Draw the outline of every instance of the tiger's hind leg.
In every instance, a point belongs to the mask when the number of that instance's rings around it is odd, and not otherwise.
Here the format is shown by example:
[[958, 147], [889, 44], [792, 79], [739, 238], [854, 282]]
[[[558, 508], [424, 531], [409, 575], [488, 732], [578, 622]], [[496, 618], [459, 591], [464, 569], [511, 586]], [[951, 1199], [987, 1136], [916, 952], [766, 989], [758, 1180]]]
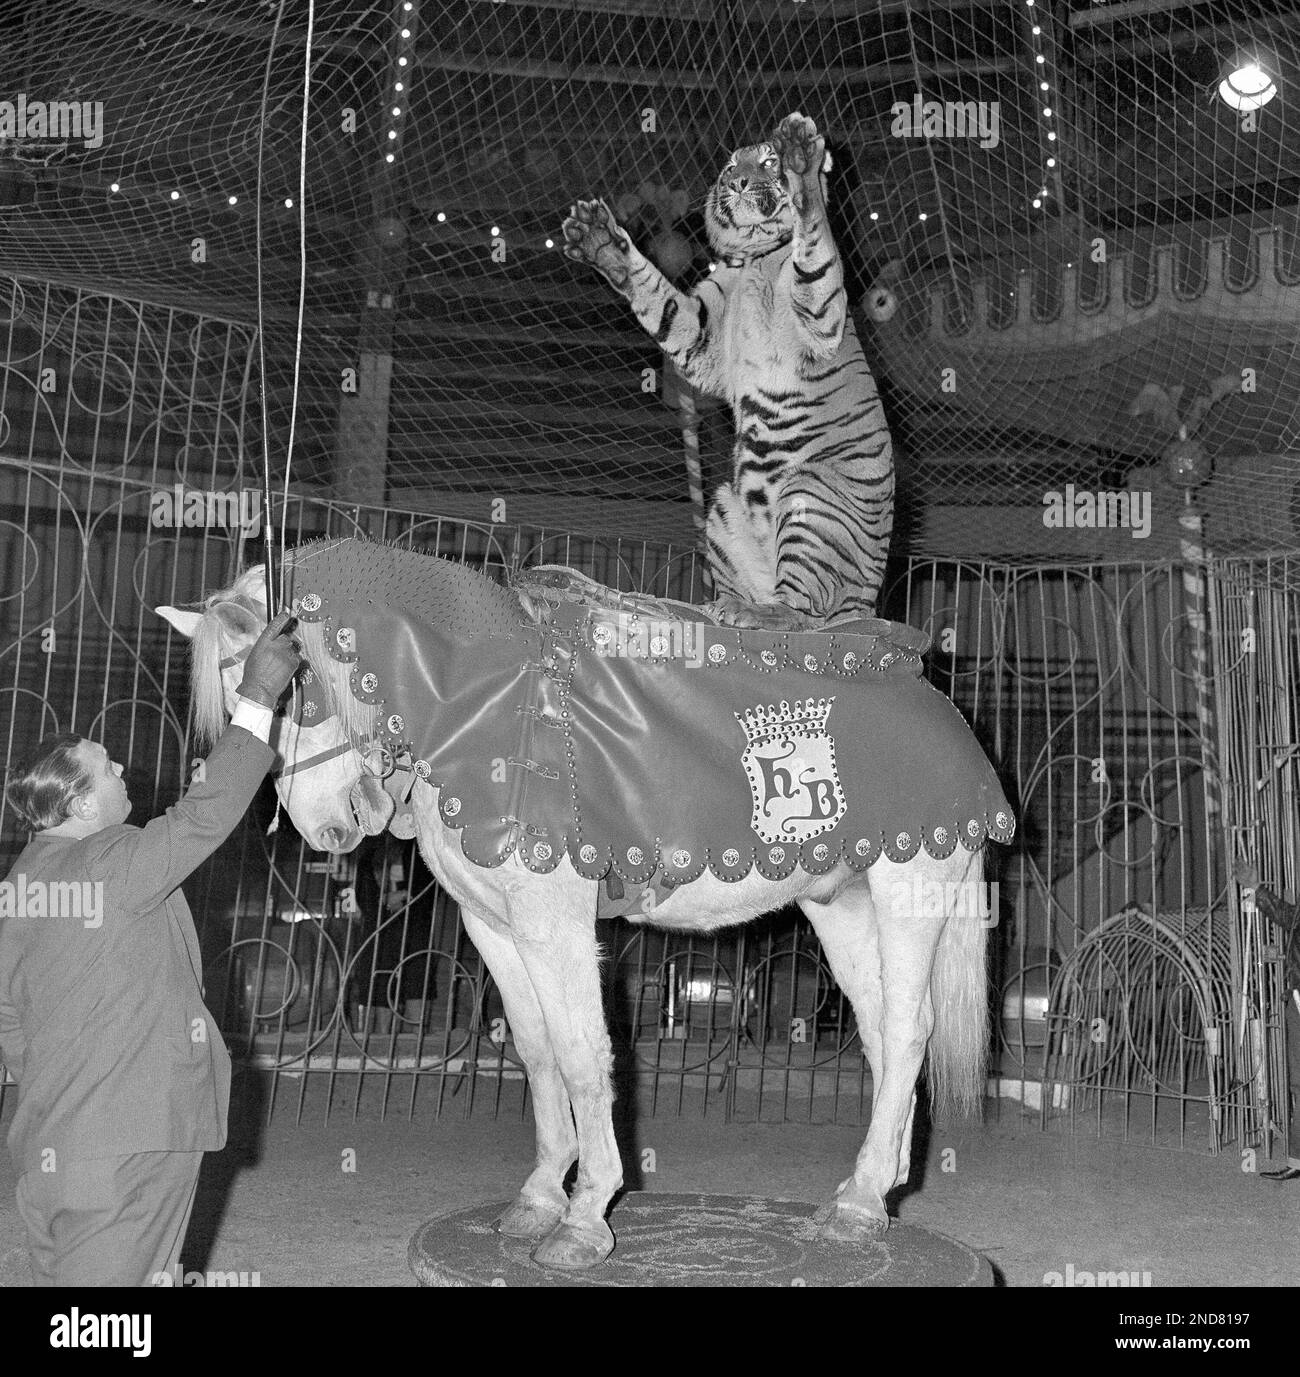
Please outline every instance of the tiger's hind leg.
[[770, 519], [763, 513], [752, 509], [734, 485], [719, 486], [709, 513], [706, 530], [710, 564], [716, 597], [706, 610], [721, 624], [739, 627], [795, 631], [815, 624], [797, 609], [775, 601], [776, 562]]

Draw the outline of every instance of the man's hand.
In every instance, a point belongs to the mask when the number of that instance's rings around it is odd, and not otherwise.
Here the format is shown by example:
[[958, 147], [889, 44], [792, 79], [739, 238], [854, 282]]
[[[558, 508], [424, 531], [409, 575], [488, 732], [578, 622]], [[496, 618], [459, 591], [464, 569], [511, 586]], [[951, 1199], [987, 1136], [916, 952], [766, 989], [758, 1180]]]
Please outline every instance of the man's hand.
[[1239, 858], [1233, 865], [1233, 878], [1242, 889], [1257, 889], [1260, 884], [1259, 872], [1256, 863]]
[[238, 688], [239, 695], [273, 710], [304, 660], [297, 647], [287, 633], [287, 627], [293, 619], [292, 609], [284, 609], [273, 618], [253, 646], [245, 663], [243, 679]]

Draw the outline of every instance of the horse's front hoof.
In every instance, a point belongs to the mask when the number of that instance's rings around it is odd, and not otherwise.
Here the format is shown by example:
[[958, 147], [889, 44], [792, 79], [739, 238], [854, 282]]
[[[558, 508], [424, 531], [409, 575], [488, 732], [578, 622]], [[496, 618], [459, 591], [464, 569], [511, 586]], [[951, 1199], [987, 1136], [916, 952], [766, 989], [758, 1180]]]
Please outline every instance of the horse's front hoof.
[[836, 1202], [830, 1206], [818, 1229], [817, 1236], [821, 1241], [851, 1245], [862, 1245], [880, 1240], [888, 1230], [890, 1221], [887, 1215], [882, 1218], [858, 1206]]
[[532, 1252], [532, 1259], [541, 1265], [564, 1270], [580, 1270], [592, 1267], [606, 1259], [614, 1251], [615, 1237], [603, 1220], [597, 1225], [578, 1226], [568, 1222], [560, 1222]]
[[531, 1201], [520, 1198], [511, 1205], [496, 1223], [497, 1232], [507, 1237], [525, 1239], [541, 1239], [553, 1229], [563, 1216], [563, 1208], [538, 1201]]

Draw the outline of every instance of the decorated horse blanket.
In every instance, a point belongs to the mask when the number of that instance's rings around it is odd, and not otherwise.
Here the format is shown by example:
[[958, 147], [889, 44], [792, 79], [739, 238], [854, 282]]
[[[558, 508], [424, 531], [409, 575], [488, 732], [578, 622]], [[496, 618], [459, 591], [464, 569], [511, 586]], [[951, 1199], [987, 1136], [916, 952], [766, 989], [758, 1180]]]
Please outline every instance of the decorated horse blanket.
[[[286, 576], [302, 622], [322, 624], [330, 656], [346, 668], [350, 693], [378, 711], [376, 740], [417, 777], [437, 786], [440, 819], [459, 832], [465, 856], [481, 866], [498, 866], [515, 854], [532, 871], [551, 872], [565, 857], [583, 877], [672, 886], [709, 872], [725, 880], [827, 872], [840, 862], [864, 870], [884, 854], [901, 863], [924, 849], [938, 858], [1014, 835], [1013, 815], [985, 754], [954, 704], [920, 676], [928, 637], [904, 625], [875, 619], [832, 630], [779, 633], [716, 626], [685, 605], [655, 604], [600, 589], [600, 599], [583, 596], [580, 577], [545, 597], [523, 595], [461, 565], [380, 544], [348, 539], [304, 545], [291, 553]], [[312, 722], [332, 710], [323, 693], [309, 683], [295, 709]]]

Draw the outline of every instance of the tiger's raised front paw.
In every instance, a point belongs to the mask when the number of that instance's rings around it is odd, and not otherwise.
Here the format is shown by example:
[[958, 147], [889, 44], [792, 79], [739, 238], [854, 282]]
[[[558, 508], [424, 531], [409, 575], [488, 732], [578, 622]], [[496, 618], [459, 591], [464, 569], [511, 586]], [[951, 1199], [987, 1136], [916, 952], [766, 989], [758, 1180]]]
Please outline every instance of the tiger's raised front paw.
[[630, 279], [630, 240], [617, 223], [612, 213], [602, 200], [576, 202], [562, 224], [563, 252], [569, 259], [595, 267], [620, 293], [628, 294]]
[[815, 180], [823, 169], [825, 154], [825, 139], [819, 132], [814, 121], [798, 112], [793, 112], [783, 119], [776, 132], [775, 141], [778, 146], [783, 168], [788, 174], [802, 181]]

